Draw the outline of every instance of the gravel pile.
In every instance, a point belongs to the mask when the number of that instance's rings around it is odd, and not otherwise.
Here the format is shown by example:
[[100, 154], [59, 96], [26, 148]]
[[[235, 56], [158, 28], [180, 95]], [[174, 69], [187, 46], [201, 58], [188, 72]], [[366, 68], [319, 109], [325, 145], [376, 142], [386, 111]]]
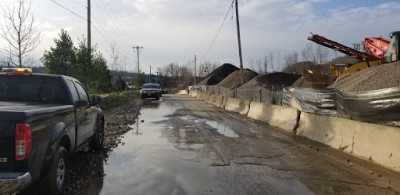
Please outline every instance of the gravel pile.
[[215, 85], [222, 81], [224, 79], [233, 72], [240, 69], [231, 64], [225, 63], [218, 68], [216, 69], [208, 75], [207, 75], [205, 79], [198, 83], [197, 85]]
[[335, 88], [343, 92], [357, 92], [375, 90], [386, 88], [396, 87], [400, 87], [400, 62], [391, 63], [380, 65], [374, 66], [349, 75], [344, 76], [340, 78], [333, 84], [328, 87], [330, 88]]
[[291, 86], [297, 79], [301, 77], [301, 75], [285, 73], [281, 72], [276, 72], [274, 73], [267, 74], [265, 75], [261, 75], [254, 78], [240, 87], [238, 87], [242, 89], [251, 88], [257, 88], [262, 87], [271, 90], [279, 91], [283, 89], [284, 87]]
[[[229, 75], [223, 80], [217, 84], [219, 86], [231, 89], [233, 89], [241, 85], [241, 71], [239, 70], [237, 70]], [[242, 72], [243, 72], [243, 83], [246, 83], [258, 75], [257, 73], [253, 71], [248, 69], [244, 69]]]
[[332, 82], [331, 79], [317, 71], [311, 73], [309, 72], [304, 72], [302, 76], [292, 84], [293, 87], [310, 88], [318, 88], [320, 89], [328, 87]]

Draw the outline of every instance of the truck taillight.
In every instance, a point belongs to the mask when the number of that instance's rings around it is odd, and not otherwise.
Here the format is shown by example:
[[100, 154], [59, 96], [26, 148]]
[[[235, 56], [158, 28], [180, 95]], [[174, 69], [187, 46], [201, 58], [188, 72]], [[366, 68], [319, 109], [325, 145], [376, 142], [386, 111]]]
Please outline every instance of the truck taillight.
[[18, 160], [22, 160], [26, 159], [29, 155], [31, 150], [32, 144], [32, 134], [31, 127], [27, 124], [18, 123], [17, 125], [16, 123], [15, 138], [15, 159]]

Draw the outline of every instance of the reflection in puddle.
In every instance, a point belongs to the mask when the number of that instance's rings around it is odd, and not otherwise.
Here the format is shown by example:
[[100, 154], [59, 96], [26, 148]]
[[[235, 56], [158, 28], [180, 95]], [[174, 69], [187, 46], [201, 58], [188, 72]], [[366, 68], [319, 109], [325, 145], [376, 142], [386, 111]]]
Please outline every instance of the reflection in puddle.
[[166, 129], [174, 129], [175, 127], [158, 122], [164, 120], [169, 115], [173, 114], [181, 106], [167, 102], [163, 102], [157, 107], [157, 111], [154, 110], [154, 106], [147, 107], [147, 103], [142, 109], [136, 123], [130, 126], [132, 130], [125, 134], [121, 141], [123, 143], [113, 150], [107, 162], [104, 166], [104, 185], [99, 194], [201, 194], [208, 189], [203, 186], [213, 186], [213, 180], [216, 176], [216, 172], [214, 168], [209, 168], [207, 164], [200, 163], [197, 159], [196, 150], [203, 148], [203, 144], [190, 144], [184, 143], [188, 134], [185, 129], [178, 128], [178, 131], [182, 139], [182, 143], [177, 144], [168, 140], [163, 133]]
[[227, 126], [224, 124], [219, 123], [215, 121], [212, 121], [206, 120], [206, 124], [207, 124], [216, 129], [217, 129], [217, 132], [227, 137], [236, 138], [237, 138], [240, 136], [237, 134]]
[[[216, 129], [218, 133], [227, 137], [233, 138], [237, 138], [240, 136], [234, 132], [234, 131], [224, 124], [216, 121], [214, 121], [203, 119], [199, 119], [193, 116], [184, 116], [179, 118], [186, 121], [191, 121], [194, 123], [199, 123], [204, 122], [211, 127]], [[193, 126], [186, 126], [186, 130], [187, 129], [193, 128]]]
[[[145, 104], [135, 124], [131, 125], [132, 130], [124, 134], [119, 145], [111, 152], [107, 161], [104, 165], [104, 182], [97, 191], [89, 191], [97, 194], [101, 190], [100, 195], [117, 194], [127, 195], [136, 194], [246, 194], [247, 190], [256, 194], [266, 194], [270, 192], [278, 194], [312, 194], [304, 185], [296, 180], [277, 179], [267, 175], [276, 172], [265, 166], [247, 165], [243, 166], [228, 162], [230, 158], [224, 159], [225, 150], [214, 143], [209, 143], [209, 139], [216, 136], [218, 141], [224, 141], [228, 143], [236, 143], [237, 139], [220, 139], [221, 135], [235, 138], [240, 137], [232, 129], [220, 122], [188, 116], [180, 117], [173, 114], [183, 106], [170, 101], [161, 101], [149, 106]], [[219, 166], [218, 162], [223, 164], [225, 166]]]

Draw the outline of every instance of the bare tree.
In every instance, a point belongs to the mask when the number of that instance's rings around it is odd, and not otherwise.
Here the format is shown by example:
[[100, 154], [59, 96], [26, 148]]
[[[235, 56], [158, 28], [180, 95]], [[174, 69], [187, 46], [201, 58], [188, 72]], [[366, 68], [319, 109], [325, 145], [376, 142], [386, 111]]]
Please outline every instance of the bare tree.
[[111, 70], [116, 71], [120, 69], [120, 57], [117, 50], [116, 51], [116, 46], [115, 42], [112, 42], [110, 46], [111, 54]]
[[9, 46], [8, 51], [10, 62], [17, 66], [21, 67], [23, 62], [24, 58], [37, 47], [40, 41], [41, 36], [37, 29], [38, 26], [35, 23], [35, 18], [31, 11], [31, 2], [28, 0], [14, 0], [13, 3], [5, 6], [1, 6], [2, 14], [3, 12], [4, 24], [1, 28], [2, 32], [2, 36]]
[[263, 65], [264, 70], [264, 74], [267, 74], [268, 70], [268, 69], [269, 64], [268, 57], [266, 54], [263, 59], [262, 65]]
[[319, 65], [321, 65], [325, 63], [327, 63], [329, 56], [329, 52], [327, 48], [320, 45], [317, 45], [316, 51], [317, 61]]
[[298, 53], [295, 51], [291, 52], [293, 53], [287, 54], [284, 56], [285, 66], [286, 67], [290, 66], [297, 63], [298, 61]]
[[258, 72], [258, 71], [255, 66], [255, 61], [253, 59], [249, 59], [248, 66], [249, 64], [250, 69], [254, 70], [254, 71]]
[[263, 74], [264, 73], [263, 70], [262, 65], [263, 63], [261, 58], [260, 58], [256, 60], [255, 63], [255, 64], [258, 68], [258, 72], [259, 74]]
[[203, 77], [207, 75], [213, 71], [211, 70], [213, 65], [212, 66], [212, 62], [208, 61], [206, 61], [201, 63], [200, 63], [199, 67], [198, 71], [199, 69], [199, 74], [197, 74], [201, 77]]
[[273, 51], [270, 51], [268, 55], [268, 62], [270, 63], [271, 71], [271, 72], [275, 72], [274, 67], [274, 63], [275, 65], [274, 60], [275, 60], [274, 53]]

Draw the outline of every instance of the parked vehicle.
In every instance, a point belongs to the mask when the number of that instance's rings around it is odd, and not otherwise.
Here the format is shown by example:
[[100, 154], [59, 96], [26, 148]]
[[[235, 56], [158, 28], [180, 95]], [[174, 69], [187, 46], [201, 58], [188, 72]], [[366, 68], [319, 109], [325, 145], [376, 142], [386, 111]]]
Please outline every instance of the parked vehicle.
[[144, 84], [140, 91], [141, 96], [142, 100], [144, 98], [156, 98], [154, 99], [159, 100], [160, 96], [161, 96], [161, 92], [158, 85], [159, 84], [147, 83], [145, 84]]
[[59, 194], [64, 191], [68, 180], [68, 156], [89, 142], [90, 149], [97, 151], [101, 150], [103, 145], [104, 125], [104, 117], [101, 109], [96, 106], [102, 101], [97, 95], [90, 98], [88, 93], [79, 81], [68, 76], [32, 73], [30, 69], [3, 69], [7, 72], [0, 72], [0, 143], [1, 147], [0, 154], [0, 194], [20, 191], [38, 181], [43, 181], [46, 187], [46, 191], [52, 194]]
[[162, 89], [160, 84], [156, 84], [157, 86], [157, 88], [159, 92], [160, 97], [162, 97]]

